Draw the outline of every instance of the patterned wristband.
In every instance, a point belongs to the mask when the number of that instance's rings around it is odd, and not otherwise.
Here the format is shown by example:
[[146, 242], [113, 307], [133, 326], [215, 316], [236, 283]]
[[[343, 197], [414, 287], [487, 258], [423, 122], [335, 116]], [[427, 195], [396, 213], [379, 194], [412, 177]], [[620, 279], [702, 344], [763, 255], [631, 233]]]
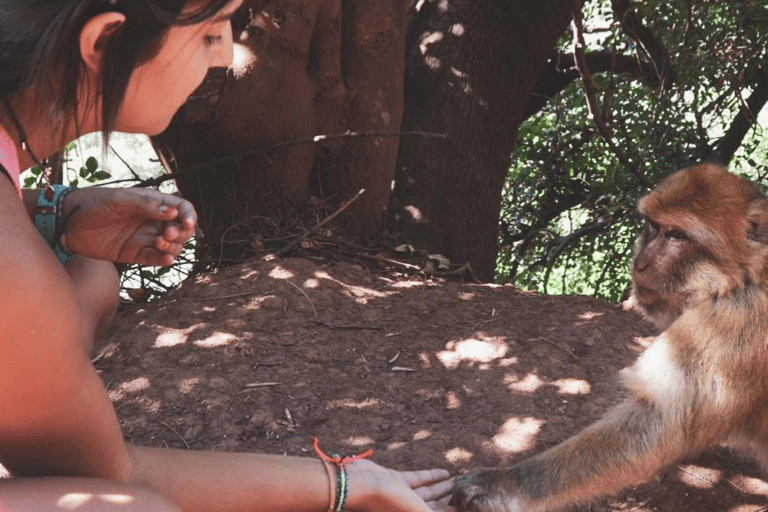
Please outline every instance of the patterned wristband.
[[60, 243], [60, 238], [64, 233], [66, 229], [66, 219], [62, 219], [63, 210], [62, 206], [64, 197], [75, 189], [62, 185], [49, 185], [40, 191], [36, 202], [34, 216], [34, 226], [52, 249], [61, 263], [65, 264], [76, 255], [66, 252], [62, 247]]

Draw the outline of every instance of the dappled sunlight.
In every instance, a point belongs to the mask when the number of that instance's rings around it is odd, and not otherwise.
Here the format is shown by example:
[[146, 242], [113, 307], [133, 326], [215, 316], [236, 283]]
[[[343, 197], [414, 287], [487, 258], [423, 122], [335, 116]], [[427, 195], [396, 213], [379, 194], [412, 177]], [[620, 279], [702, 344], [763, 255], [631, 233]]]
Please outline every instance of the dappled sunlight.
[[230, 333], [219, 332], [215, 332], [211, 335], [201, 340], [194, 341], [194, 345], [204, 348], [212, 348], [224, 346], [238, 340], [238, 337]]
[[183, 379], [179, 382], [178, 387], [179, 392], [183, 394], [188, 394], [192, 392], [196, 386], [202, 384], [202, 379], [199, 377], [190, 377], [192, 378]]
[[731, 483], [741, 490], [749, 494], [755, 495], [768, 496], [768, 482], [765, 481], [758, 478], [750, 477], [743, 475], [737, 475], [729, 479]]
[[[600, 317], [603, 316], [603, 312], [597, 312], [589, 311], [582, 314], [577, 317], [581, 320], [586, 321], [590, 321]], [[579, 325], [579, 323], [576, 324]]]
[[56, 506], [64, 510], [76, 510], [89, 504], [94, 501], [99, 501], [115, 505], [129, 505], [136, 499], [131, 496], [123, 494], [103, 494], [81, 493], [67, 493], [57, 500]]
[[369, 436], [353, 436], [347, 438], [343, 440], [343, 443], [349, 446], [358, 447], [366, 447], [375, 444], [375, 440]]
[[522, 378], [515, 374], [506, 374], [503, 381], [510, 391], [528, 393], [533, 393], [546, 384], [538, 375], [529, 373]]
[[268, 276], [274, 279], [287, 280], [292, 278], [296, 276], [294, 273], [278, 265], [277, 265], [269, 272]]
[[449, 390], [445, 395], [446, 404], [445, 405], [446, 410], [455, 410], [460, 408], [462, 404], [461, 399], [457, 396], [455, 392]]
[[406, 446], [407, 446], [408, 442], [398, 441], [396, 442], [392, 442], [388, 444], [387, 445], [386, 450], [391, 451], [400, 449]]
[[121, 383], [117, 388], [117, 391], [125, 393], [137, 393], [149, 389], [151, 385], [151, 383], [149, 379], [145, 377], [140, 377], [135, 379]]
[[542, 420], [530, 417], [523, 418], [513, 417], [509, 417], [504, 423], [491, 441], [496, 448], [506, 454], [514, 454], [523, 452], [533, 447], [535, 443], [535, 439], [544, 424]]
[[163, 329], [154, 341], [153, 348], [161, 348], [177, 346], [186, 343], [190, 335], [196, 331], [205, 328], [205, 324], [196, 324], [184, 329], [175, 329], [168, 327], [163, 327]]
[[257, 270], [253, 269], [246, 269], [241, 273], [240, 278], [242, 280], [249, 280], [252, 278], [256, 278], [261, 273]]
[[320, 286], [320, 281], [317, 279], [307, 279], [303, 284], [304, 289], [305, 288], [312, 289], [319, 288]]
[[455, 23], [457, 24], [452, 25], [449, 30], [451, 34], [457, 37], [461, 37], [465, 34], [467, 29], [466, 29], [465, 25], [460, 23]]
[[361, 401], [356, 401], [351, 399], [347, 399], [333, 400], [328, 403], [328, 407], [334, 409], [339, 408], [358, 409], [364, 409], [376, 406], [381, 405], [381, 400], [377, 399], [366, 398], [365, 400]]
[[467, 463], [473, 459], [474, 454], [465, 449], [461, 447], [455, 447], [450, 449], [445, 452], [445, 460], [450, 464], [457, 465], [455, 464]]
[[331, 276], [327, 273], [323, 271], [319, 271], [314, 274], [319, 279], [324, 279], [336, 283], [345, 289], [358, 303], [367, 304], [370, 299], [379, 298], [384, 298], [393, 294], [390, 292], [384, 292], [365, 287], [347, 284]]
[[510, 391], [521, 393], [533, 393], [545, 386], [551, 385], [558, 389], [558, 394], [565, 395], [583, 395], [591, 393], [591, 387], [590, 383], [582, 379], [568, 378], [559, 379], [552, 382], [547, 382], [539, 376], [533, 373], [529, 373], [522, 377], [514, 373], [508, 373], [503, 377], [503, 382]]
[[708, 489], [713, 487], [723, 479], [723, 471], [690, 464], [688, 465], [682, 465], [678, 467], [678, 477], [680, 481], [692, 487], [700, 489]]
[[481, 339], [469, 338], [456, 341], [450, 341], [445, 345], [446, 350], [437, 352], [436, 356], [445, 367], [449, 369], [456, 369], [461, 362], [476, 363], [487, 363], [504, 358], [508, 351], [508, 347], [506, 343], [506, 337], [486, 336]]
[[591, 393], [591, 386], [589, 382], [581, 379], [565, 378], [553, 382], [552, 384], [558, 388], [558, 393], [566, 395], [585, 395]]
[[424, 282], [412, 280], [413, 281], [401, 281], [390, 284], [390, 287], [396, 289], [403, 289], [422, 288], [426, 285]]
[[413, 440], [416, 441], [422, 441], [432, 436], [432, 431], [426, 429], [422, 429], [418, 431], [413, 435]]
[[262, 308], [265, 304], [267, 302], [271, 300], [280, 300], [276, 295], [272, 294], [267, 294], [251, 298], [247, 304], [243, 306], [243, 310], [248, 311], [256, 311]]

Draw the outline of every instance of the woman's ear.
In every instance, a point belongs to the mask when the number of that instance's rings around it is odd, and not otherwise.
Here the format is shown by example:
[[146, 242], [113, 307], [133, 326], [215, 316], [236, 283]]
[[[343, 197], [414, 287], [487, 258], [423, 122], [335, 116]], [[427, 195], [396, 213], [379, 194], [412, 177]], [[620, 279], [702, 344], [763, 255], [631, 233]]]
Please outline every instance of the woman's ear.
[[107, 12], [95, 16], [88, 21], [83, 28], [80, 35], [80, 51], [84, 62], [88, 69], [96, 73], [100, 70], [104, 51], [107, 45], [108, 40], [114, 33], [125, 21], [125, 17], [122, 13], [114, 12]]

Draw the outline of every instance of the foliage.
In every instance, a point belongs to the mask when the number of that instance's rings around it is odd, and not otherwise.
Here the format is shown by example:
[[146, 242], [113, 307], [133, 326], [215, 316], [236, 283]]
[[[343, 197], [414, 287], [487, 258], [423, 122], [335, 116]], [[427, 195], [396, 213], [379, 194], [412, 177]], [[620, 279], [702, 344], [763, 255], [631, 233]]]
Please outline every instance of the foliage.
[[[103, 167], [108, 164], [107, 153], [101, 145], [101, 137], [98, 133], [69, 143], [62, 152], [62, 183], [76, 187], [114, 185], [131, 186], [147, 178], [159, 176], [165, 172], [153, 154], [137, 140], [123, 140], [131, 151], [130, 164], [119, 157], [113, 147], [108, 148], [123, 162], [117, 167], [126, 167], [115, 172], [120, 179], [113, 181], [113, 172], [108, 171]], [[121, 276], [121, 296], [138, 302], [145, 302], [161, 296], [180, 283], [190, 275], [194, 262], [194, 250], [196, 241], [193, 239], [185, 245], [185, 249], [174, 265], [167, 267], [150, 267], [122, 264], [117, 265]], [[49, 180], [48, 173], [36, 165], [22, 173], [21, 180], [23, 188], [43, 188]], [[94, 156], [86, 156], [83, 147], [102, 155], [102, 163]], [[150, 160], [148, 165], [138, 165], [141, 158]], [[137, 168], [141, 168], [143, 176], [138, 176]], [[166, 188], [164, 192], [174, 192]]]
[[[619, 301], [628, 288], [633, 239], [641, 221], [633, 211], [636, 201], [668, 173], [719, 154], [721, 141], [750, 95], [768, 76], [768, 8], [760, 2], [721, 2], [704, 0], [627, 2], [632, 14], [646, 26], [654, 38], [641, 40], [640, 30], [630, 30], [625, 17], [612, 8], [622, 1], [598, 0], [585, 7], [584, 29], [588, 52], [606, 52], [633, 57], [648, 64], [660, 74], [655, 81], [639, 74], [611, 73], [611, 69], [591, 69], [597, 114], [610, 129], [610, 144], [589, 113], [585, 84], [581, 79], [565, 87], [521, 127], [505, 190], [501, 215], [497, 279], [547, 293], [588, 294]], [[768, 147], [758, 124], [754, 124], [730, 162], [730, 169], [760, 181], [768, 175]], [[560, 67], [566, 69], [573, 65], [571, 33], [561, 39]], [[665, 51], [671, 68], [665, 75], [660, 54], [652, 55], [655, 42]], [[751, 123], [758, 112], [749, 115]]]

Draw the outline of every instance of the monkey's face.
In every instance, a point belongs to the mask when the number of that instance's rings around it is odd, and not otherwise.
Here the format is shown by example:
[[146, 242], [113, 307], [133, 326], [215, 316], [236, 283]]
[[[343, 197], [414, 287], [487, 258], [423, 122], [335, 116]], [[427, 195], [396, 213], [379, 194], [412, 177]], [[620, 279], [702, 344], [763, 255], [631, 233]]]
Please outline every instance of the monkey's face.
[[688, 278], [697, 264], [704, 256], [697, 243], [679, 226], [660, 224], [647, 217], [645, 227], [639, 241], [638, 249], [633, 266], [632, 279], [633, 283], [632, 296], [643, 314], [663, 330], [676, 319], [684, 310], [690, 294], [687, 284]]

